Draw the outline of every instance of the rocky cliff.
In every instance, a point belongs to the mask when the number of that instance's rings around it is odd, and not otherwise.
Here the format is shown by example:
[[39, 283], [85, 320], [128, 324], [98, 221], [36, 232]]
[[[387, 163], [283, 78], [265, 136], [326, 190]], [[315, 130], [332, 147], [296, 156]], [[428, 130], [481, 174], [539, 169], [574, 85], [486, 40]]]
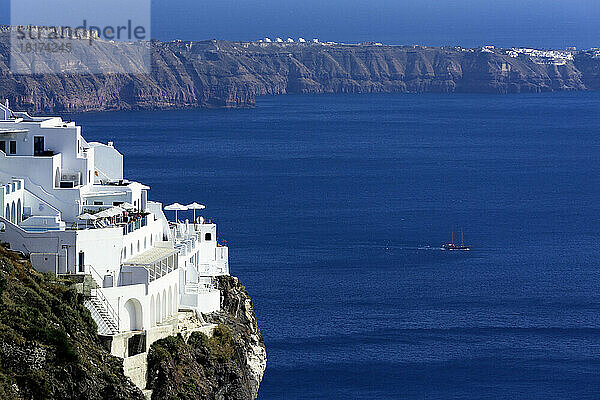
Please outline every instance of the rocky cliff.
[[[37, 273], [27, 260], [0, 247], [0, 400], [144, 400], [143, 394], [123, 373], [123, 360], [109, 354], [102, 345], [96, 333], [96, 325], [71, 281]], [[149, 374], [148, 387], [154, 389], [152, 399], [219, 399], [240, 400], [255, 399], [266, 365], [266, 352], [253, 309], [252, 302], [245, 289], [235, 277], [221, 277], [219, 281], [222, 292], [222, 311], [206, 316], [207, 321], [219, 324], [211, 338], [199, 333], [192, 335], [186, 343], [181, 337], [169, 337], [153, 344], [149, 356]]]
[[211, 338], [201, 333], [193, 333], [186, 342], [181, 335], [160, 340], [152, 345], [148, 357], [148, 387], [153, 390], [152, 400], [172, 398], [181, 399], [252, 400], [256, 398], [266, 365], [266, 353], [264, 343], [258, 327], [251, 300], [247, 292], [236, 277], [219, 277], [219, 284], [222, 294], [221, 312], [205, 315], [206, 321], [218, 324]]
[[53, 277], [42, 275], [34, 271], [28, 261], [0, 247], [0, 398], [4, 400], [30, 399], [93, 400], [109, 399], [122, 400], [144, 400], [143, 393], [124, 376], [122, 359], [112, 356], [100, 346], [94, 321], [75, 289], [69, 288], [69, 282], [61, 281]]
[[[295, 93], [448, 92], [507, 93], [600, 89], [600, 56], [597, 51], [516, 52], [511, 49], [474, 49], [425, 47], [296, 43], [238, 43], [221, 41], [177, 42], [151, 42], [152, 70], [151, 74], [72, 74], [69, 65], [61, 66], [62, 74], [14, 75], [9, 68], [10, 47], [5, 27], [0, 33], [0, 96], [9, 99], [17, 108], [37, 112], [52, 112], [152, 108], [219, 107], [245, 107], [255, 105], [255, 96]], [[111, 44], [102, 43], [85, 50], [98, 53], [89, 58], [118, 70], [119, 65], [135, 65], [140, 55], [126, 49], [120, 50], [118, 58], [108, 58], [102, 48]]]

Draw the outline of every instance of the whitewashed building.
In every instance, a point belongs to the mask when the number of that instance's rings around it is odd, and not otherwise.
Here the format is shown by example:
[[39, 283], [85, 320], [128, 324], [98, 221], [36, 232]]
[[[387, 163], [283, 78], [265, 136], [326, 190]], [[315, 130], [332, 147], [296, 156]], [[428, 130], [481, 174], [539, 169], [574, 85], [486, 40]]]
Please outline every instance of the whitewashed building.
[[57, 117], [32, 117], [26, 113], [12, 111], [7, 104], [0, 104], [0, 241], [27, 255], [38, 271], [82, 278], [83, 293], [87, 293], [86, 306], [90, 309], [101, 334], [114, 337], [131, 332], [152, 332], [184, 309], [204, 313], [219, 310], [220, 293], [213, 285], [213, 277], [229, 274], [228, 248], [217, 243], [216, 225], [199, 218], [193, 222], [167, 221], [162, 204], [149, 199], [149, 187], [137, 182], [128, 181], [123, 175], [123, 156], [109, 143], [88, 142], [83, 138], [81, 127]]

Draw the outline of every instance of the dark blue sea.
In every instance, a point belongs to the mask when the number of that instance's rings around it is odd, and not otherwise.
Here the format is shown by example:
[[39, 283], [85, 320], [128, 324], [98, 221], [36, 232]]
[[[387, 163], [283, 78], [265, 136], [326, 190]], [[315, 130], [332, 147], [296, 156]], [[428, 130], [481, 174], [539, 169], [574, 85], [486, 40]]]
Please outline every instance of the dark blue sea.
[[[528, 95], [313, 95], [259, 98], [256, 109], [147, 112], [117, 112], [74, 116], [89, 140], [112, 140], [125, 157], [126, 176], [150, 184], [152, 199], [166, 203], [198, 201], [207, 205], [205, 215], [218, 223], [219, 237], [229, 241], [231, 273], [241, 278], [253, 298], [268, 354], [268, 364], [259, 399], [600, 399], [600, 92]], [[444, 252], [438, 247], [462, 230], [472, 252]]]

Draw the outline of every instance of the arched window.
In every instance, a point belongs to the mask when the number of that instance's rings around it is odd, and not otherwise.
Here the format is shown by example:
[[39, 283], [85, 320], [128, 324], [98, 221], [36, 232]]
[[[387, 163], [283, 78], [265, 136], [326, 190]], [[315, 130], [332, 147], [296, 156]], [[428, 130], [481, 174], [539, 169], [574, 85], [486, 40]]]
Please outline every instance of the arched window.
[[205, 236], [205, 241], [210, 241], [212, 240], [212, 236], [211, 233], [206, 233]]
[[173, 315], [173, 294], [172, 289], [173, 288], [169, 287], [168, 296], [168, 300], [167, 315], [169, 316]]
[[157, 324], [161, 322], [162, 321], [161, 312], [161, 300], [160, 293], [158, 293], [156, 299], [156, 308], [155, 321]]
[[156, 318], [155, 301], [154, 296], [151, 297], [150, 308], [150, 315], [151, 319], [150, 323], [151, 327], [155, 326], [156, 324]]
[[178, 309], [178, 289], [177, 285], [175, 285], [174, 290], [173, 297], [174, 295], [173, 302], [173, 312], [174, 314], [177, 313]]
[[165, 320], [167, 317], [167, 293], [166, 289], [163, 289], [162, 298], [162, 299], [161, 320]]

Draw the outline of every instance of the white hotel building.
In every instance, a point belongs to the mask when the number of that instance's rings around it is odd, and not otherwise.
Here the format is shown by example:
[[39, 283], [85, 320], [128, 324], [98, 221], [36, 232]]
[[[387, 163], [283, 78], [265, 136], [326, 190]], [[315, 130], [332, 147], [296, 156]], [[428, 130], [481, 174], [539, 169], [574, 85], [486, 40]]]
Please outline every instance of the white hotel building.
[[[176, 317], [179, 311], [211, 312], [220, 308], [220, 293], [213, 285], [213, 277], [229, 274], [228, 248], [217, 244], [216, 224], [207, 223], [201, 218], [191, 222], [171, 222], [166, 219], [161, 203], [149, 201], [147, 185], [123, 179], [123, 157], [112, 145], [86, 141], [81, 134], [81, 127], [57, 117], [32, 117], [25, 113], [11, 111], [7, 105], [0, 104], [0, 241], [29, 257], [36, 270], [80, 278], [87, 305], [98, 325], [99, 333], [114, 338], [133, 333], [149, 334]], [[144, 339], [147, 348], [152, 339]]]

